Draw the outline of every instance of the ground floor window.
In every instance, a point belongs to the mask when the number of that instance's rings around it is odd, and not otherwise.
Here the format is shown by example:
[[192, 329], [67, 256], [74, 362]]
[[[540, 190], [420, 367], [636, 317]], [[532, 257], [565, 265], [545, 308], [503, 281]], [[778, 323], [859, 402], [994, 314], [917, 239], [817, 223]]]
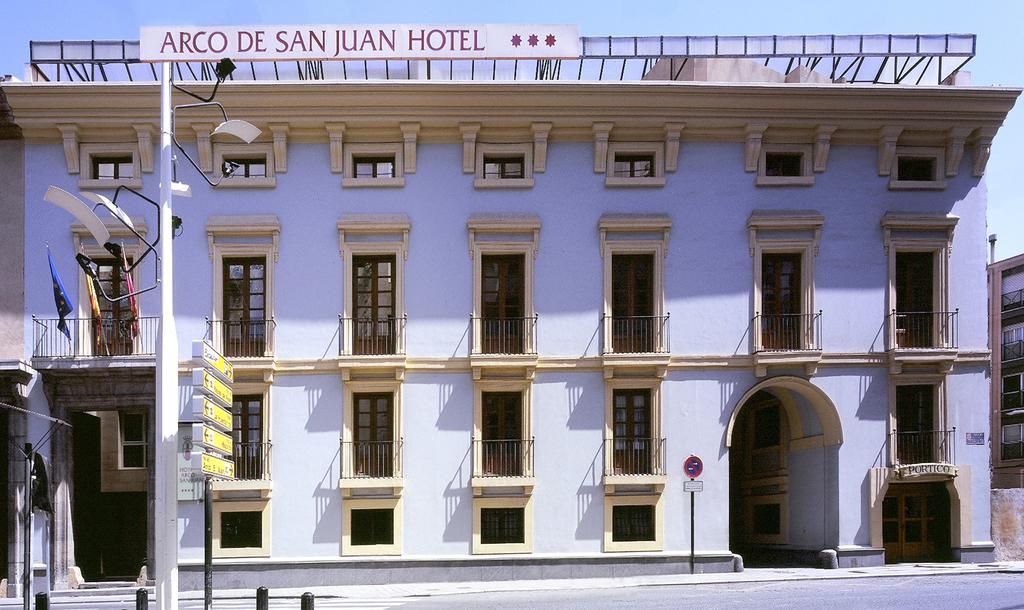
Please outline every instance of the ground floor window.
[[613, 527], [612, 532], [612, 540], [618, 542], [651, 541], [655, 540], [655, 507], [651, 505], [634, 505], [632, 506], [614, 506], [612, 518]]
[[221, 548], [254, 548], [263, 546], [262, 535], [262, 513], [258, 511], [245, 511], [241, 512], [226, 512], [221, 515]]
[[269, 557], [271, 553], [271, 510], [269, 498], [256, 499], [238, 499], [230, 494], [238, 492], [218, 490], [215, 483], [214, 495], [213, 548], [214, 557], [224, 558], [239, 557]]
[[403, 527], [402, 504], [400, 496], [349, 496], [343, 498], [342, 511], [342, 547], [341, 551], [343, 555], [402, 555]]
[[394, 509], [353, 509], [351, 513], [351, 545], [390, 545], [394, 543]]
[[652, 487], [650, 493], [638, 494], [623, 494], [607, 493], [604, 499], [604, 536], [603, 551], [610, 552], [660, 551], [664, 549], [663, 495]]
[[520, 544], [525, 542], [525, 517], [523, 508], [481, 508], [481, 544]]

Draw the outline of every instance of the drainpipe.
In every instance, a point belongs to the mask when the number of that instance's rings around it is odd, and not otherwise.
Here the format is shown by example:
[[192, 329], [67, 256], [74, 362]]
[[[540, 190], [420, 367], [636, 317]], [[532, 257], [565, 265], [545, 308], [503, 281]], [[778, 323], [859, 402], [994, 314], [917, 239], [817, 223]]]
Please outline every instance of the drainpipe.
[[997, 234], [993, 233], [988, 236], [988, 240], [990, 248], [990, 255], [989, 264], [995, 263], [995, 247], [997, 239]]

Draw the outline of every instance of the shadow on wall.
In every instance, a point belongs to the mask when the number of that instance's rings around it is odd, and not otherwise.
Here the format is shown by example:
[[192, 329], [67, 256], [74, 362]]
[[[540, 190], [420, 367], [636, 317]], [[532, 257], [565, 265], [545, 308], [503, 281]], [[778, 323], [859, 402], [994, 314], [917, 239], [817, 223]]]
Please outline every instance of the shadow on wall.
[[333, 456], [323, 476], [317, 484], [313, 492], [315, 512], [315, 526], [312, 542], [317, 543], [339, 542], [341, 538], [341, 503], [338, 483], [340, 476], [340, 445], [338, 450]]
[[[451, 430], [468, 431], [472, 425], [472, 420], [466, 420], [465, 409], [460, 410], [452, 399], [455, 393], [455, 383], [437, 383], [437, 390], [438, 397], [436, 426], [438, 430]], [[469, 400], [472, 405], [472, 396], [465, 396], [464, 400]]]
[[584, 385], [572, 380], [566, 380], [566, 398], [568, 414], [566, 421], [566, 428], [570, 430], [601, 430], [603, 426], [603, 408], [600, 402], [596, 401], [588, 408], [586, 400], [588, 396]]
[[876, 382], [875, 376], [869, 375], [861, 375], [858, 380], [858, 387], [859, 398], [858, 407], [855, 415], [858, 420], [865, 421], [886, 421], [889, 415], [888, 383]]
[[601, 338], [601, 323], [599, 319], [594, 331], [583, 353], [580, 357], [584, 358], [592, 355], [596, 356], [600, 355], [600, 351], [599, 347], [601, 343], [600, 336]]
[[340, 433], [341, 422], [340, 413], [340, 405], [334, 405], [335, 409], [325, 405], [323, 399], [324, 392], [323, 388], [306, 386], [304, 391], [306, 399], [307, 417], [305, 428], [308, 432], [325, 431], [336, 431]]
[[445, 527], [442, 540], [446, 542], [466, 542], [466, 553], [471, 552], [472, 511], [472, 502], [470, 485], [472, 460], [471, 448], [468, 448], [453, 476], [446, 485], [443, 494], [445, 506]]
[[575, 534], [575, 540], [603, 540], [604, 529], [603, 520], [603, 503], [604, 493], [602, 488], [603, 466], [603, 451], [599, 445], [590, 465], [577, 490], [577, 523]]

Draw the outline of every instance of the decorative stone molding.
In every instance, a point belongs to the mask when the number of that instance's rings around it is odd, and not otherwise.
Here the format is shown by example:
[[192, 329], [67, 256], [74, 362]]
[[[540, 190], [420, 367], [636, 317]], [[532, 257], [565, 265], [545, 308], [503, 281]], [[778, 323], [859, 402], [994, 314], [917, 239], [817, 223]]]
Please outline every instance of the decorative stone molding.
[[605, 173], [607, 168], [608, 145], [611, 131], [614, 125], [610, 122], [592, 123], [592, 129], [594, 137], [594, 173]]
[[[604, 214], [599, 219], [598, 226], [601, 258], [604, 258], [609, 244], [609, 233], [619, 233], [621, 238], [614, 243], [618, 243], [629, 236], [647, 235], [644, 240], [658, 245], [663, 257], [667, 257], [670, 233], [672, 221], [670, 216], [663, 214]], [[649, 238], [657, 235], [657, 239]]]
[[665, 133], [665, 172], [675, 172], [678, 167], [678, 155], [681, 133], [685, 127], [685, 123], [666, 123], [664, 127]]
[[963, 156], [966, 139], [970, 134], [973, 129], [966, 127], [951, 127], [948, 132], [948, 137], [946, 145], [945, 174], [949, 177], [954, 177], [958, 175], [961, 162]]
[[826, 171], [828, 157], [830, 150], [830, 143], [832, 135], [838, 127], [834, 125], [819, 125], [816, 130], [813, 151], [813, 171], [817, 173]]
[[[483, 234], [489, 234], [493, 237], [502, 236], [506, 242], [526, 244], [531, 255], [535, 259], [539, 249], [539, 233], [541, 226], [540, 218], [532, 214], [517, 215], [491, 214], [472, 215], [467, 222], [470, 254], [471, 259], [481, 242], [477, 239]], [[482, 243], [491, 244], [492, 240], [488, 240]], [[529, 236], [525, 240], [522, 236]]]
[[946, 256], [948, 257], [951, 252], [955, 228], [960, 217], [949, 214], [907, 214], [892, 212], [887, 212], [882, 217], [881, 224], [884, 232], [883, 239], [884, 254], [888, 255], [894, 239], [893, 232], [910, 233], [915, 232], [931, 234], [944, 232]]
[[201, 171], [207, 173], [213, 172], [213, 160], [211, 137], [213, 125], [208, 123], [193, 123], [191, 126], [196, 135], [197, 144], [198, 162]]
[[784, 233], [786, 241], [794, 241], [793, 233], [806, 232], [810, 235], [810, 245], [814, 256], [818, 256], [822, 229], [825, 217], [815, 210], [797, 210], [785, 211], [763, 210], [754, 210], [748, 218], [747, 224], [748, 232], [748, 242], [750, 257], [754, 256], [759, 239], [763, 242], [770, 242], [773, 238], [768, 233], [773, 231]]
[[143, 172], [150, 173], [154, 172], [153, 139], [153, 134], [155, 130], [150, 124], [134, 124], [133, 127], [137, 135], [140, 166]]
[[268, 124], [273, 136], [273, 160], [275, 172], [283, 173], [287, 173], [287, 137], [289, 130], [289, 125], [286, 123], [273, 123]]
[[897, 143], [900, 135], [904, 129], [902, 126], [885, 126], [879, 130], [878, 151], [878, 176], [889, 176], [891, 171], [896, 152]]
[[75, 124], [58, 124], [57, 126], [61, 133], [63, 140], [63, 145], [68, 174], [78, 174], [80, 170], [79, 159], [79, 127]]
[[404, 173], [415, 173], [416, 169], [416, 155], [418, 134], [420, 130], [420, 124], [410, 122], [398, 124], [403, 135]]
[[760, 156], [764, 133], [768, 126], [766, 123], [753, 123], [747, 125], [745, 131], [746, 144], [745, 149], [745, 172], [756, 172], [758, 168], [758, 163]]
[[210, 260], [214, 260], [214, 242], [217, 237], [270, 237], [274, 262], [278, 261], [279, 255], [280, 222], [276, 215], [241, 215], [237, 216], [211, 216], [207, 219], [206, 227]]
[[476, 156], [475, 152], [477, 135], [480, 129], [480, 123], [465, 123], [459, 125], [459, 130], [462, 136], [463, 144], [463, 173], [474, 173]]
[[552, 127], [552, 123], [531, 123], [531, 129], [533, 136], [533, 171], [536, 173], [544, 173], [546, 169], [546, 157], [549, 134]]
[[973, 144], [973, 150], [974, 148], [972, 175], [975, 177], [983, 177], [991, 152], [991, 146], [996, 130], [995, 128], [983, 128], [978, 130], [978, 134], [975, 138]]
[[352, 235], [376, 235], [382, 242], [390, 243], [394, 240], [385, 239], [390, 235], [400, 236], [401, 259], [408, 260], [408, 241], [411, 223], [407, 215], [401, 214], [380, 215], [376, 214], [352, 214], [343, 216], [337, 223], [337, 228], [339, 236], [339, 254], [345, 259], [346, 248], [350, 250], [368, 242], [358, 242], [346, 243], [346, 237]]
[[330, 156], [330, 169], [332, 173], [344, 173], [343, 134], [345, 130], [345, 123], [326, 123], [325, 128], [329, 136]]

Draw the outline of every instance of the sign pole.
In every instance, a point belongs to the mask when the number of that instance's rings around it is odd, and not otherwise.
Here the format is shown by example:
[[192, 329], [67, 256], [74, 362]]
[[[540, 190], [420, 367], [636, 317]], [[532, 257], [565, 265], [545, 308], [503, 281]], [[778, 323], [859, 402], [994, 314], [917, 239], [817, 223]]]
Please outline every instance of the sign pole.
[[213, 511], [212, 488], [212, 477], [204, 476], [204, 519], [205, 523], [204, 544], [204, 606], [205, 610], [212, 610], [213, 586], [213, 569], [212, 565], [213, 537]]
[[34, 457], [32, 443], [26, 443], [24, 447], [25, 459], [25, 481], [23, 525], [24, 529], [23, 535], [24, 539], [23, 560], [23, 610], [30, 610], [32, 594], [32, 541], [33, 519], [32, 492], [32, 474]]
[[[694, 538], [695, 528], [695, 517], [694, 513], [695, 505], [695, 492], [691, 490], [690, 495], [690, 573], [695, 574], [695, 542]], [[692, 482], [695, 479], [691, 478]]]

